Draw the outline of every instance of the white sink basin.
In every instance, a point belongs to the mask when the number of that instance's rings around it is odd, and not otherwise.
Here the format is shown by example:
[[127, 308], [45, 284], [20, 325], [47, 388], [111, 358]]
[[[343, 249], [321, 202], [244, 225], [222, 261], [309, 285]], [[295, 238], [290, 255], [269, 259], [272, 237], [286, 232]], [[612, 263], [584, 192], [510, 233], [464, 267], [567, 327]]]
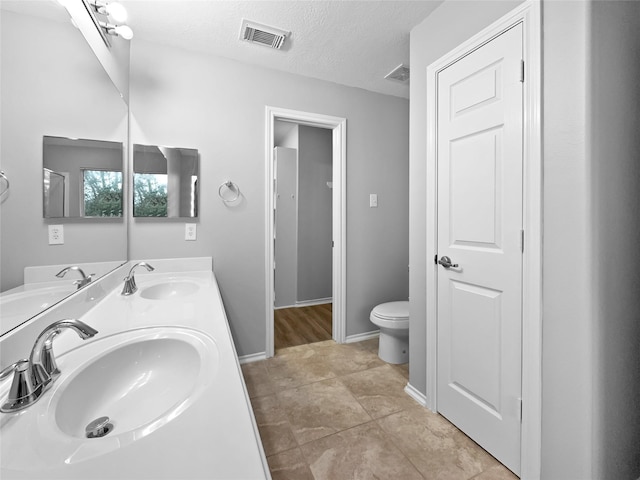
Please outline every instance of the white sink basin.
[[[35, 469], [53, 465], [70, 464], [87, 460], [126, 446], [151, 434], [185, 412], [214, 381], [219, 365], [218, 347], [212, 338], [195, 330], [173, 327], [156, 327], [125, 332], [100, 339], [72, 350], [58, 358], [58, 365], [62, 373], [52, 388], [35, 404], [16, 414], [3, 415], [2, 430], [3, 447], [11, 444], [13, 452], [3, 451], [3, 467], [15, 469]], [[109, 417], [110, 427], [107, 434], [99, 438], [86, 438], [85, 427], [94, 420], [104, 416]]]
[[108, 416], [114, 427], [110, 434], [114, 435], [152, 424], [156, 428], [161, 424], [166, 413], [180, 407], [186, 401], [197, 386], [202, 359], [196, 347], [183, 339], [169, 337], [145, 339], [119, 346], [85, 366], [58, 391], [52, 405], [55, 410], [55, 419], [58, 426], [63, 432], [74, 437], [85, 438], [85, 427], [92, 421], [102, 416]]
[[195, 282], [184, 280], [173, 280], [167, 282], [154, 285], [143, 288], [141, 290], [140, 296], [149, 299], [171, 299], [184, 297], [192, 294], [198, 291], [199, 285]]
[[30, 289], [26, 289], [16, 293], [7, 294], [0, 296], [0, 331], [4, 333], [58, 302], [67, 296], [76, 291], [77, 286], [69, 284]]

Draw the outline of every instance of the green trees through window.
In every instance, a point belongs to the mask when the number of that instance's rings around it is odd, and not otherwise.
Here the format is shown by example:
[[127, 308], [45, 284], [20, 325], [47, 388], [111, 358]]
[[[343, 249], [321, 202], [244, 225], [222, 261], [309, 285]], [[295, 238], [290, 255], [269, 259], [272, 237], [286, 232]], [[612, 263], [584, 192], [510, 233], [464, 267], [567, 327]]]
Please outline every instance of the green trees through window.
[[139, 217], [167, 217], [167, 184], [168, 174], [144, 174], [136, 173], [134, 176], [134, 216]]
[[123, 217], [122, 177], [122, 172], [117, 171], [97, 170], [83, 170], [84, 217]]

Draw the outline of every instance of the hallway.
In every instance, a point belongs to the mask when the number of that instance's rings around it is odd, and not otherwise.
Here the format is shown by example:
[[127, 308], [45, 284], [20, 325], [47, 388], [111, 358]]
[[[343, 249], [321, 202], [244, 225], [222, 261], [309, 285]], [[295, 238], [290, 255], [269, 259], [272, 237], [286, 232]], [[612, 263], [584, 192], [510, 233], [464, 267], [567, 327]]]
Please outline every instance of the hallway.
[[332, 339], [332, 303], [327, 303], [318, 305], [298, 307], [284, 308], [274, 310], [274, 342], [276, 351], [283, 348], [319, 342]]

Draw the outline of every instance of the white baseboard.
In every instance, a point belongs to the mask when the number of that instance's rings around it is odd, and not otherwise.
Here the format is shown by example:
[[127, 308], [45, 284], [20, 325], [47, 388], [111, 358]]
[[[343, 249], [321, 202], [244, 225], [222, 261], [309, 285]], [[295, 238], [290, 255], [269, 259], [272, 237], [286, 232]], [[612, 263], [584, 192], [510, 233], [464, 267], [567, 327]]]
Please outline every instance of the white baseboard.
[[301, 307], [319, 305], [323, 304], [332, 303], [332, 297], [325, 297], [327, 298], [323, 298], [303, 301], [296, 301], [295, 307]]
[[353, 343], [362, 341], [367, 340], [373, 338], [377, 338], [379, 335], [379, 330], [374, 330], [376, 331], [366, 332], [364, 333], [347, 336], [345, 340], [345, 343]]
[[427, 400], [426, 395], [419, 391], [409, 383], [406, 384], [404, 391], [418, 403], [424, 407], [427, 405]]
[[240, 365], [259, 361], [264, 360], [267, 358], [265, 352], [258, 352], [260, 353], [256, 353], [242, 356], [238, 358]]
[[274, 310], [301, 307], [311, 306], [332, 303], [332, 297], [324, 298], [297, 302], [293, 305], [287, 305], [274, 307]]

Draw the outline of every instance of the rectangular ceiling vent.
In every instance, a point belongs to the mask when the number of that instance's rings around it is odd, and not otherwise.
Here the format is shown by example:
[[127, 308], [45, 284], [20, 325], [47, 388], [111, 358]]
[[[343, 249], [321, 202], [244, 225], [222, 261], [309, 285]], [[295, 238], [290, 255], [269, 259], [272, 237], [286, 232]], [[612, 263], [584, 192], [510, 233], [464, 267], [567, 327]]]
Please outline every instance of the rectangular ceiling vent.
[[280, 49], [283, 45], [286, 38], [290, 33], [281, 29], [261, 24], [251, 21], [243, 19], [240, 34], [240, 39], [249, 42], [269, 47], [276, 49]]
[[405, 82], [409, 80], [410, 76], [410, 71], [409, 67], [404, 65], [405, 64], [401, 64], [387, 74], [384, 78], [390, 80], [398, 81], [401, 82]]

